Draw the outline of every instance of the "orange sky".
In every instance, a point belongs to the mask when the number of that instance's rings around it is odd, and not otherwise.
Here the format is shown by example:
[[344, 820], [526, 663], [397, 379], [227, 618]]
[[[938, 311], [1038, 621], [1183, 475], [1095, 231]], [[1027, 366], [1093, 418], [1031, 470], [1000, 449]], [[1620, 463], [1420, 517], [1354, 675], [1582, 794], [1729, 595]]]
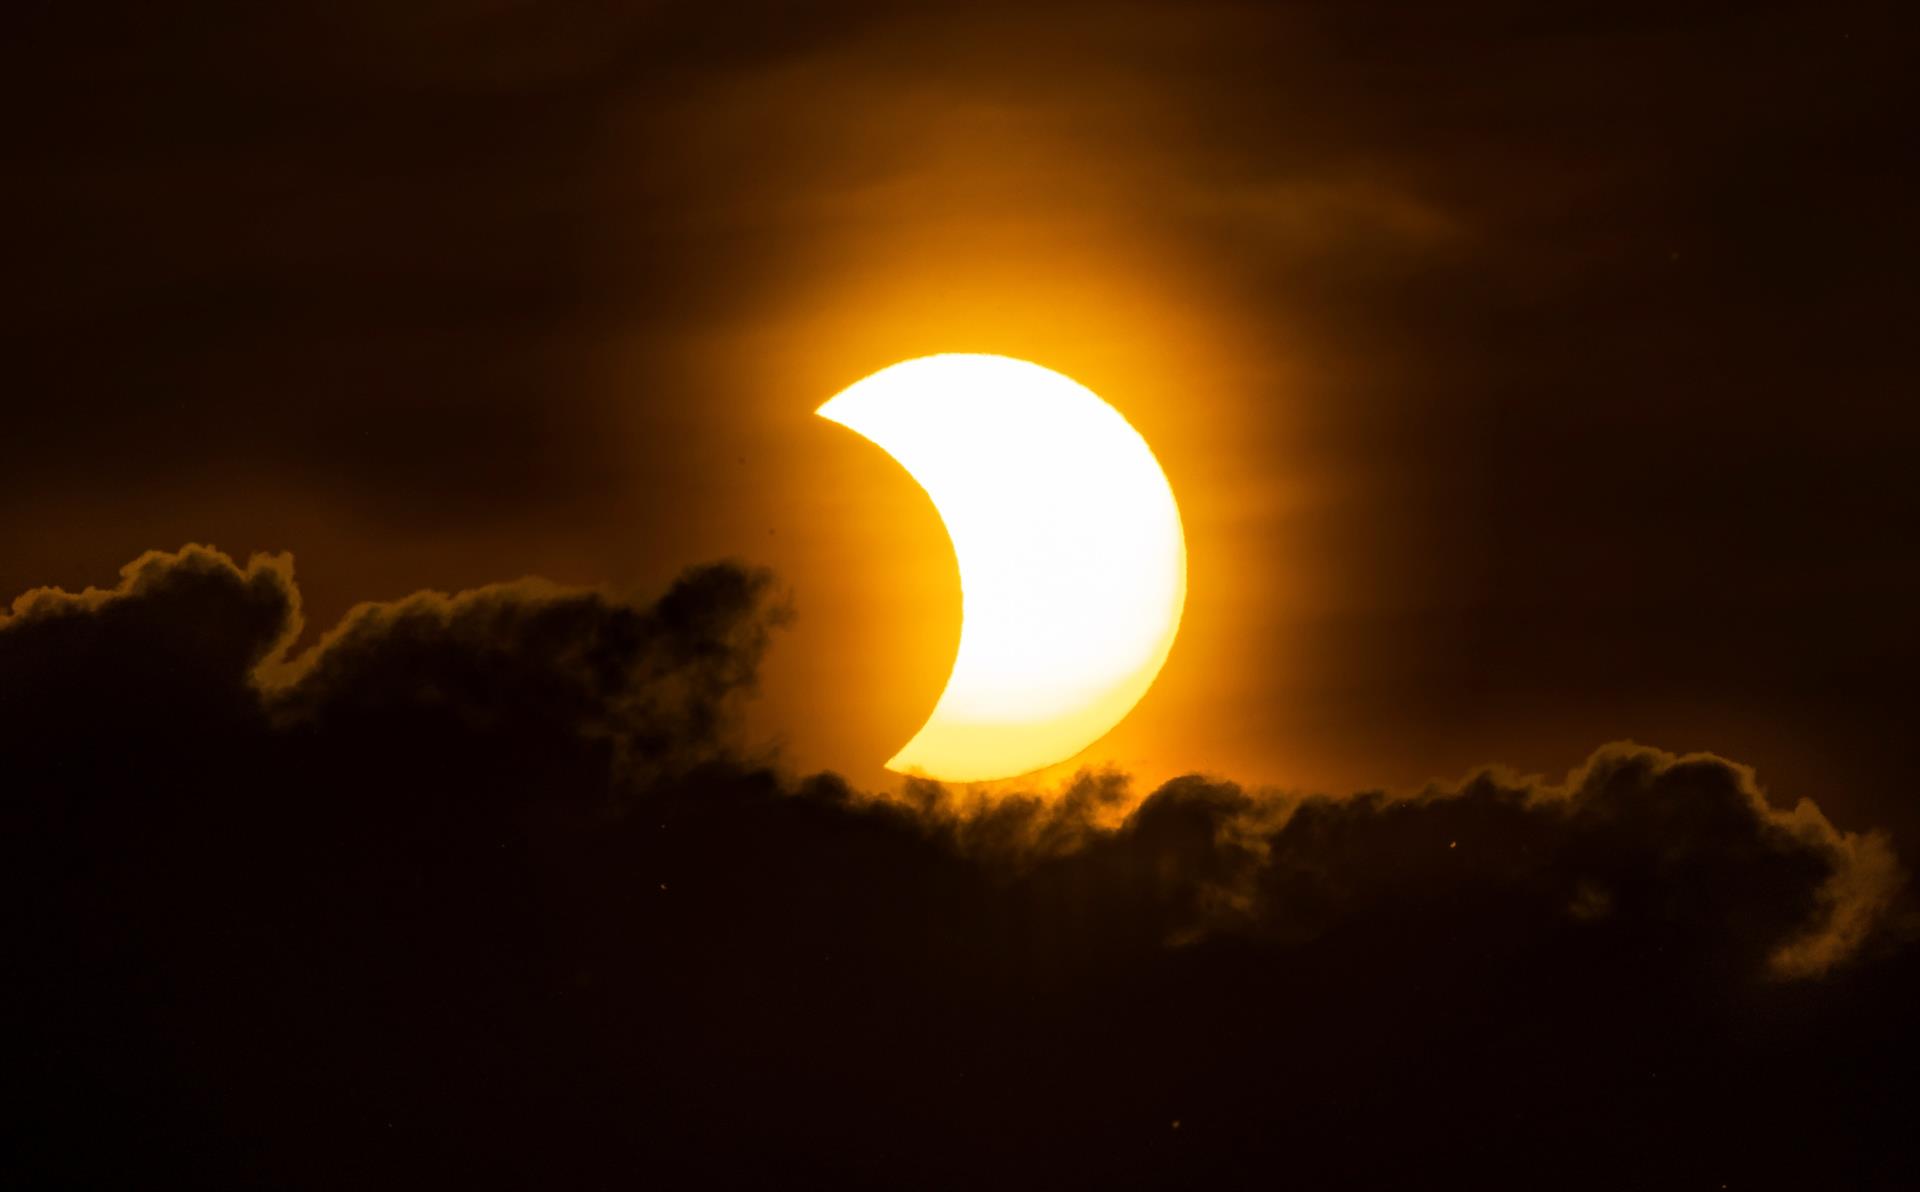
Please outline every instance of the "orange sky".
[[98, 584], [143, 550], [205, 540], [232, 551], [292, 550], [313, 616], [329, 622], [353, 602], [525, 575], [656, 592], [684, 565], [727, 554], [773, 565], [792, 589], [800, 616], [772, 656], [756, 721], [800, 768], [834, 767], [865, 783], [932, 706], [958, 631], [958, 599], [940, 523], [904, 472], [810, 411], [844, 385], [894, 361], [943, 350], [1005, 353], [1064, 371], [1112, 401], [1152, 444], [1182, 505], [1192, 570], [1185, 626], [1156, 688], [1089, 760], [1306, 787], [1403, 786], [1493, 760], [1558, 772], [1610, 738], [1725, 752], [1839, 810], [1874, 808], [1910, 758], [1905, 670], [1914, 653], [1905, 437], [1865, 431], [1903, 416], [1905, 361], [1886, 311], [1909, 207], [1887, 165], [1897, 61], [1881, 40], [1809, 43], [1773, 16], [1478, 26], [1461, 34], [1336, 6], [1125, 6], [814, 11], [722, 37], [672, 10], [597, 6], [559, 22], [508, 5], [452, 31], [372, 4], [292, 40], [265, 14], [131, 56], [103, 43], [33, 64], [42, 83], [91, 95], [24, 143], [21, 394], [0, 450], [0, 584]]

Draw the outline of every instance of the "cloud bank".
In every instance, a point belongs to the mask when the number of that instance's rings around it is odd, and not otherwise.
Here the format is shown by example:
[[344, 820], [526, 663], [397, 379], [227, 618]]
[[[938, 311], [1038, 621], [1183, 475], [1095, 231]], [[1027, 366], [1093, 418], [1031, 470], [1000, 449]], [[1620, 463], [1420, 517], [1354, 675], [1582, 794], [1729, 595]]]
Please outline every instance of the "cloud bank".
[[[741, 743], [735, 714], [785, 613], [770, 574], [734, 563], [692, 569], [652, 603], [531, 581], [361, 606], [304, 652], [291, 560], [191, 548], [136, 559], [112, 590], [27, 592], [0, 623], [0, 739], [21, 1071], [34, 1089], [20, 1174], [40, 1186], [179, 1177], [217, 1185], [598, 1185], [653, 1179], [833, 1179], [848, 1184], [1173, 1183], [1284, 1169], [1307, 1183], [1407, 1180], [1439, 1163], [1496, 1184], [1582, 1164], [1572, 1183], [1617, 1187], [1646, 1145], [1690, 1175], [1817, 1173], [1869, 1182], [1891, 1170], [1891, 1102], [1876, 1092], [1910, 1053], [1899, 999], [1917, 987], [1899, 939], [1901, 871], [1885, 837], [1835, 828], [1811, 801], [1778, 804], [1735, 762], [1614, 743], [1557, 783], [1492, 769], [1411, 795], [1295, 796], [1191, 776], [1140, 794], [1122, 774], [1086, 773], [1063, 791], [987, 798], [916, 781], [898, 795], [856, 791], [831, 774], [792, 779]], [[1843, 1125], [1861, 1144], [1844, 1157], [1786, 1143], [1763, 1156], [1744, 1141], [1768, 1125], [1818, 1138]]]

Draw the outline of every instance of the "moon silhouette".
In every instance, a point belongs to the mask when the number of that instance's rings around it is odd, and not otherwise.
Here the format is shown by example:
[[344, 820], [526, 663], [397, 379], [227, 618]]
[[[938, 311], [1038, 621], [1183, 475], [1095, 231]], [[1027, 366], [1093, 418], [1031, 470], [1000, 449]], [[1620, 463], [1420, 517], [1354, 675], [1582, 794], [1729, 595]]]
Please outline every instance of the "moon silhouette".
[[1168, 480], [1145, 442], [1120, 413], [1084, 386], [1038, 365], [1002, 356], [949, 354], [905, 361], [856, 382], [816, 411], [871, 440], [899, 462], [928, 493], [952, 540], [962, 588], [962, 628], [952, 673], [929, 719], [886, 765], [889, 769], [949, 781], [980, 781], [1019, 775], [1068, 759], [1101, 738], [1130, 712], [1158, 676], [1176, 636], [1186, 595], [1186, 551], [1179, 514]]

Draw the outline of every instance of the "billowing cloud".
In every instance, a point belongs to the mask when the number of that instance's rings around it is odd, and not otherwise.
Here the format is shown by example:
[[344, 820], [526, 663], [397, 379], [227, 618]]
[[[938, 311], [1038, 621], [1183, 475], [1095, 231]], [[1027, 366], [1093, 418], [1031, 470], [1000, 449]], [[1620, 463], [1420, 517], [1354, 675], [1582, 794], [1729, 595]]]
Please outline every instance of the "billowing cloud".
[[[1886, 1170], [1873, 1087], [1901, 1057], [1890, 992], [1914, 988], [1912, 961], [1889, 930], [1901, 874], [1884, 838], [1836, 829], [1811, 802], [1780, 803], [1735, 762], [1611, 744], [1558, 783], [1492, 769], [1412, 795], [1299, 796], [1188, 776], [1141, 795], [1122, 774], [1086, 773], [1060, 792], [987, 798], [917, 782], [895, 796], [857, 791], [831, 775], [787, 779], [742, 746], [734, 714], [784, 613], [771, 576], [733, 563], [692, 569], [652, 603], [530, 581], [362, 606], [305, 650], [290, 560], [193, 549], [142, 556], [110, 591], [28, 593], [0, 623], [0, 711], [19, 1070], [40, 1090], [22, 1127], [31, 1182], [105, 1183], [166, 1175], [253, 1186], [436, 1182], [505, 1186], [825, 1178], [882, 1184], [1206, 1181], [1284, 1165], [1305, 1182], [1385, 1182], [1469, 1159], [1500, 1184], [1565, 1151], [1599, 1184], [1633, 1171], [1620, 1129], [1702, 1171], [1860, 1175]], [[1857, 1153], [1722, 1154], [1727, 1140], [1807, 1121], [1852, 1121]]]

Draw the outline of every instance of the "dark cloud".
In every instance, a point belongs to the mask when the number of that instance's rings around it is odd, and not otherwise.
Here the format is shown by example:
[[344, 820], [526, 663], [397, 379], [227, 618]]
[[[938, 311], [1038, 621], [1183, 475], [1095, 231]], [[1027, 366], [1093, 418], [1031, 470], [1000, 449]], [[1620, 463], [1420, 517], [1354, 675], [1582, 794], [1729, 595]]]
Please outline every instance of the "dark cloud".
[[1899, 921], [1899, 872], [1885, 839], [1835, 829], [1811, 803], [1772, 800], [1738, 764], [1620, 744], [1602, 749], [1560, 784], [1493, 770], [1415, 794], [1306, 797], [1187, 777], [1140, 796], [1122, 774], [1084, 774], [1059, 793], [982, 795], [911, 782], [900, 797], [861, 793], [831, 775], [785, 779], [743, 750], [732, 717], [784, 612], [767, 574], [731, 564], [693, 569], [650, 604], [531, 581], [360, 607], [299, 657], [286, 656], [300, 623], [290, 560], [190, 549], [138, 559], [112, 591], [28, 593], [0, 625], [0, 737], [11, 914], [10, 1063], [30, 1094], [16, 1122], [15, 1185], [606, 1186], [656, 1182], [912, 1185], [1178, 1185], [1257, 1176], [1331, 1185], [1898, 1186], [1914, 1172], [1905, 1142], [1916, 970]]

